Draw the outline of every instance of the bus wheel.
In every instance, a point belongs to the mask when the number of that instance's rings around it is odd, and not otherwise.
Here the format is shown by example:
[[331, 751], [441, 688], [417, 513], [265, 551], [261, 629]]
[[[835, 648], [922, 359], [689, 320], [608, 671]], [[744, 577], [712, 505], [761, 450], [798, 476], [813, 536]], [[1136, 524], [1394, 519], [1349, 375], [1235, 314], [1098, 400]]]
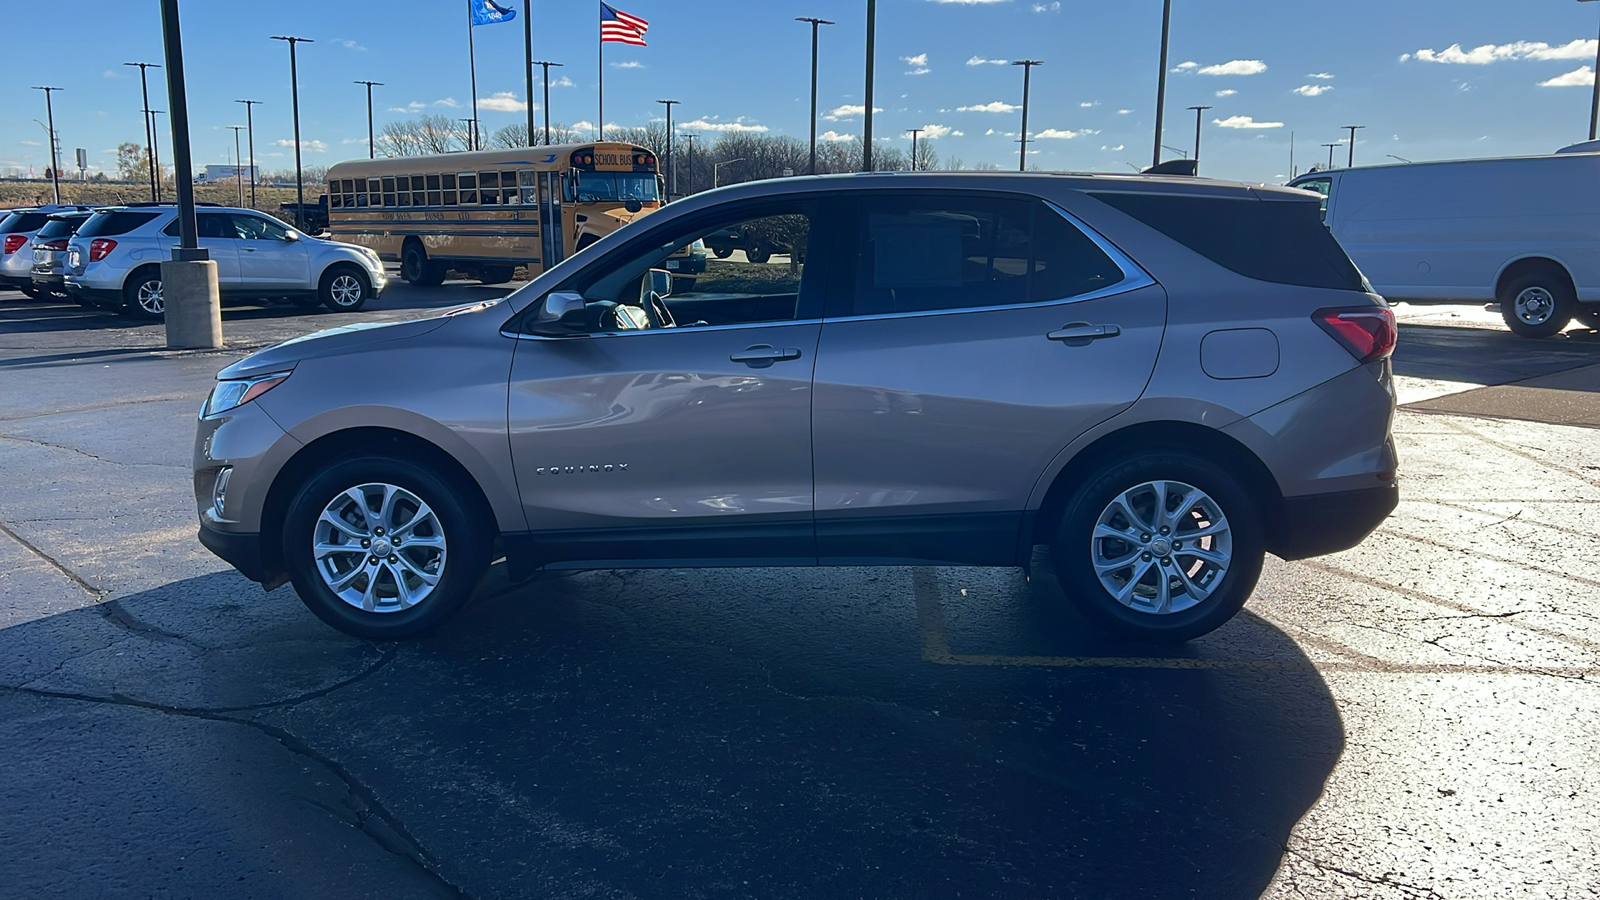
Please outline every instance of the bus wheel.
[[404, 280], [413, 285], [422, 286], [436, 286], [443, 282], [445, 274], [445, 266], [429, 261], [425, 250], [419, 241], [412, 241], [407, 243], [402, 255], [401, 275]]
[[482, 284], [491, 285], [506, 283], [513, 279], [515, 267], [508, 265], [498, 265], [494, 266], [483, 266], [477, 272], [477, 278]]

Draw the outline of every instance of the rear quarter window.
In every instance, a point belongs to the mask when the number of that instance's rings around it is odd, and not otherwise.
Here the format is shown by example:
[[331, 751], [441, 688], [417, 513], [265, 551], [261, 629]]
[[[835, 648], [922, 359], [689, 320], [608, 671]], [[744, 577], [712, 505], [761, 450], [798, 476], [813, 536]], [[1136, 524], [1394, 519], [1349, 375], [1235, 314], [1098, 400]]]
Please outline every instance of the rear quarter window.
[[0, 225], [0, 233], [32, 232], [37, 230], [47, 222], [48, 213], [10, 213]]
[[125, 234], [157, 218], [161, 213], [151, 212], [118, 210], [96, 213], [77, 232], [78, 237], [109, 237]]
[[1090, 192], [1091, 196], [1130, 216], [1219, 265], [1245, 277], [1268, 282], [1320, 288], [1363, 291], [1361, 275], [1323, 223], [1318, 202], [1311, 200], [1263, 200], [1252, 197], [1223, 197], [1144, 193]]

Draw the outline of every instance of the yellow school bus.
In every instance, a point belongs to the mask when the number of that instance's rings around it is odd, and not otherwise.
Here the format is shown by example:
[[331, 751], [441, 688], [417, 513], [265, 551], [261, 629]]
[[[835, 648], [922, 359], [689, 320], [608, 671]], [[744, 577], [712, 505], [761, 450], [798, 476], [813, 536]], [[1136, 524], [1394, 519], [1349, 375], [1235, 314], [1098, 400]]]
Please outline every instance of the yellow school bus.
[[[527, 265], [531, 276], [661, 205], [657, 159], [649, 149], [625, 143], [603, 142], [342, 162], [328, 169], [328, 226], [333, 239], [369, 247], [383, 259], [401, 262], [401, 276], [413, 284], [437, 285], [450, 268], [492, 285], [510, 280], [515, 266]], [[696, 264], [704, 267], [704, 251], [677, 260], [680, 274], [693, 275]]]

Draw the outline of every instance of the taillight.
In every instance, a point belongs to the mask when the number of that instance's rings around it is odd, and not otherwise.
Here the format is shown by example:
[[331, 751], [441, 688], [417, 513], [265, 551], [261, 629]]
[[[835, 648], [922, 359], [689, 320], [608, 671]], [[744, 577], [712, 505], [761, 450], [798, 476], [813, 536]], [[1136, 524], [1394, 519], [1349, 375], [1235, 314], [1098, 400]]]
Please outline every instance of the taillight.
[[1365, 307], [1322, 309], [1313, 314], [1313, 320], [1362, 363], [1385, 358], [1391, 354], [1397, 342], [1397, 328], [1393, 312], [1387, 307]]
[[89, 260], [92, 262], [102, 261], [117, 246], [117, 242], [111, 239], [97, 238], [91, 241], [89, 249]]
[[67, 240], [54, 240], [41, 243], [35, 243], [35, 249], [40, 249], [48, 251], [65, 251], [67, 248]]
[[27, 243], [27, 239], [26, 235], [20, 234], [12, 234], [5, 237], [3, 248], [3, 254], [8, 255], [19, 250]]

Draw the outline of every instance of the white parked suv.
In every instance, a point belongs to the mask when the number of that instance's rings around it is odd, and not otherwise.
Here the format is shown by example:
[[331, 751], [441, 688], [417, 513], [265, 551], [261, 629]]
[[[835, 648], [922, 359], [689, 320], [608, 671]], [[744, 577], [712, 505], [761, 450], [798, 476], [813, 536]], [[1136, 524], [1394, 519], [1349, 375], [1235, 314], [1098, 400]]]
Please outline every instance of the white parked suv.
[[[320, 303], [334, 311], [356, 311], [382, 292], [387, 279], [378, 256], [366, 248], [314, 238], [254, 210], [203, 206], [197, 212], [199, 243], [217, 264], [220, 293], [224, 302], [287, 298], [306, 308]], [[135, 204], [97, 211], [78, 231], [68, 245], [65, 284], [68, 294], [84, 303], [114, 308], [134, 316], [159, 319], [165, 311], [160, 266], [178, 243], [177, 210], [172, 204]]]

